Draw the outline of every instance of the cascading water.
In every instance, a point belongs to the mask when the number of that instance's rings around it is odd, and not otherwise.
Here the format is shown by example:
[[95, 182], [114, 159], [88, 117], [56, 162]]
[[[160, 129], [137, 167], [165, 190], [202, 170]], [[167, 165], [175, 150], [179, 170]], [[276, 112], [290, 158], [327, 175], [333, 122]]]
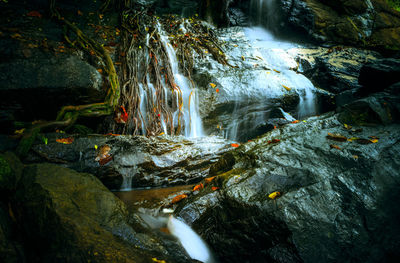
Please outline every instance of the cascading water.
[[[164, 34], [160, 34], [160, 38], [167, 52], [173, 75], [176, 83], [180, 89], [175, 89], [174, 92], [181, 92], [181, 96], [183, 101], [183, 108], [178, 108], [174, 115], [174, 124], [181, 113], [183, 116], [185, 129], [184, 133], [186, 137], [199, 137], [204, 136], [202, 127], [202, 123], [199, 112], [198, 107], [198, 101], [196, 89], [193, 82], [192, 84], [189, 79], [179, 72], [179, 67], [177, 57], [175, 52], [168, 39]], [[175, 96], [178, 98], [180, 96]]]
[[[250, 93], [259, 93], [259, 95], [250, 99], [238, 97], [232, 115], [232, 121], [228, 123], [225, 133], [225, 137], [233, 140], [246, 141], [249, 137], [239, 135], [243, 129], [254, 130], [263, 125], [268, 121], [271, 109], [276, 105], [275, 99], [297, 93], [299, 101], [294, 117], [300, 119], [316, 114], [315, 88], [309, 79], [294, 70], [298, 65], [294, 58], [293, 50], [297, 49], [299, 45], [279, 40], [267, 29], [260, 27], [252, 27], [250, 28], [244, 28], [243, 33], [248, 45], [252, 48], [247, 50], [250, 57], [257, 57], [264, 68], [268, 68], [268, 71], [253, 69], [260, 73], [253, 78], [246, 85], [245, 89]], [[286, 120], [292, 121], [290, 118]]]

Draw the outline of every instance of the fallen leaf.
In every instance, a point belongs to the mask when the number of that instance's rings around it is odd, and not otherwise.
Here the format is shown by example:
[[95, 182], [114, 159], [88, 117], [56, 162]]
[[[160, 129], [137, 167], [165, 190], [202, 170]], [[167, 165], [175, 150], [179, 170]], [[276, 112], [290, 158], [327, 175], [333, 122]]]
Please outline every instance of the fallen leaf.
[[42, 14], [37, 11], [31, 11], [27, 13], [27, 16], [34, 17], [36, 17], [41, 18], [42, 16]]
[[243, 56], [241, 56], [241, 58], [244, 62], [245, 61], [245, 57]]
[[98, 161], [100, 166], [102, 166], [106, 164], [111, 161], [113, 157], [110, 155], [106, 156], [108, 157], [103, 158]]
[[334, 149], [332, 148], [340, 150], [342, 149], [337, 145], [332, 144], [331, 143], [330, 148]]
[[345, 129], [349, 130], [352, 129], [352, 126], [351, 126], [347, 124], [343, 124]]
[[83, 16], [83, 12], [79, 10], [77, 12], [78, 15]]
[[299, 123], [301, 121], [297, 120], [295, 120], [290, 123], [294, 124]]
[[339, 141], [340, 142], [347, 141], [347, 137], [344, 136], [339, 134], [328, 133], [327, 138], [331, 140]]
[[370, 141], [373, 143], [377, 143], [378, 141], [378, 139], [371, 139]]
[[199, 184], [195, 186], [194, 185], [193, 191], [199, 191], [204, 188], [204, 185], [201, 183]]
[[208, 184], [212, 182], [216, 177], [217, 176], [212, 176], [214, 177], [205, 178], [205, 183]]
[[173, 198], [171, 202], [171, 204], [174, 204], [181, 201], [182, 200], [188, 197], [186, 194], [180, 194], [182, 195], [178, 195]]
[[103, 14], [99, 14], [99, 18], [102, 19], [103, 19], [104, 15]]
[[278, 139], [271, 139], [273, 140], [269, 140], [268, 143], [269, 144], [279, 143], [281, 141]]
[[217, 87], [216, 92], [219, 93], [219, 89]]
[[101, 68], [99, 69], [96, 70], [101, 74], [103, 71]]
[[232, 142], [231, 147], [236, 147], [234, 148], [239, 147], [239, 144], [235, 143], [234, 143], [233, 144]]
[[23, 133], [25, 130], [25, 128], [21, 128], [23, 129], [16, 130], [15, 129], [14, 134], [23, 134]]
[[213, 88], [217, 87], [216, 86], [216, 84], [212, 83], [210, 83], [210, 86]]
[[280, 71], [273, 69], [273, 71], [275, 71], [277, 73], [282, 73]]
[[15, 39], [16, 38], [22, 38], [21, 34], [17, 33], [15, 33], [11, 35], [11, 38]]
[[95, 144], [94, 147], [97, 151], [98, 147], [97, 144], [96, 146]]
[[212, 187], [212, 189], [211, 187], [212, 191], [215, 191], [221, 188], [217, 187]]
[[[374, 143], [373, 141], [372, 143], [372, 140], [360, 138], [359, 138], [355, 141], [359, 144], [363, 144], [364, 145]], [[376, 141], [375, 144], [377, 141], [376, 139]]]
[[[104, 135], [106, 136], [120, 136], [120, 134], [107, 133], [107, 134]], [[97, 149], [97, 148], [96, 147], [96, 149]]]
[[64, 138], [56, 139], [56, 142], [64, 144], [72, 144], [74, 140], [74, 138], [72, 137], [66, 137], [68, 138]]
[[292, 90], [290, 89], [292, 88], [287, 87], [289, 86], [281, 85], [288, 91]]
[[283, 194], [281, 192], [275, 191], [276, 192], [272, 192], [272, 193], [268, 195], [268, 198], [272, 200], [276, 199], [276, 198], [281, 196]]
[[152, 258], [152, 261], [158, 263], [166, 263], [166, 261], [164, 260], [160, 260], [156, 258]]
[[355, 159], [356, 159], [360, 158], [356, 155], [351, 156]]

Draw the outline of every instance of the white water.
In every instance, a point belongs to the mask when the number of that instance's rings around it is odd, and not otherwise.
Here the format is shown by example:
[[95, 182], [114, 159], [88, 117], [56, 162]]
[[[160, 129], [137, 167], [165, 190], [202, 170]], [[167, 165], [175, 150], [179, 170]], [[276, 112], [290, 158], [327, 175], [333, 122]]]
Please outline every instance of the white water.
[[177, 57], [175, 51], [169, 42], [167, 36], [161, 34], [161, 29], [159, 29], [160, 35], [161, 40], [167, 52], [173, 75], [175, 79], [175, 82], [180, 89], [176, 89], [175, 92], [177, 93], [181, 92], [183, 101], [183, 108], [177, 110], [174, 114], [174, 124], [176, 120], [182, 113], [183, 117], [185, 129], [184, 134], [187, 137], [200, 137], [204, 136], [203, 132], [202, 123], [199, 112], [198, 105], [198, 100], [197, 91], [195, 87], [194, 88], [194, 83], [190, 83], [189, 79], [179, 72], [179, 67]]
[[198, 234], [193, 231], [190, 227], [183, 222], [177, 219], [172, 216], [170, 216], [168, 220], [167, 226], [171, 234], [177, 238], [191, 258], [203, 262], [209, 263], [213, 262], [210, 251], [205, 243]]

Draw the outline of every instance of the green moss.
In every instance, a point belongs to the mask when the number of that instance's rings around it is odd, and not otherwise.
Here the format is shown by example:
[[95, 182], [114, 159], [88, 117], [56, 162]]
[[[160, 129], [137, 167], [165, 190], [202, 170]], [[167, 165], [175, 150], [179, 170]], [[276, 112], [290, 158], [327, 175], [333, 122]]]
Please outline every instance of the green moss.
[[396, 10], [400, 12], [400, 0], [387, 0], [387, 2], [389, 5], [391, 7]]

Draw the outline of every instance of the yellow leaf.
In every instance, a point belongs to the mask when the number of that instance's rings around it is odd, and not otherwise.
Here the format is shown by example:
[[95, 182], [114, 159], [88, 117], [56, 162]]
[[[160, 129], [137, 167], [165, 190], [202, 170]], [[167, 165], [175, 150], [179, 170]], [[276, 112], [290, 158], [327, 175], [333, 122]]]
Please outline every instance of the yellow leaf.
[[216, 84], [212, 83], [210, 83], [210, 86], [213, 88], [217, 87], [216, 86]]
[[22, 134], [25, 130], [25, 128], [21, 128], [23, 129], [15, 130], [14, 133], [17, 134]]
[[287, 87], [289, 86], [281, 85], [288, 91], [292, 90], [290, 89], [292, 88]]
[[145, 31], [149, 31], [149, 28], [147, 27], [145, 27]]
[[159, 134], [159, 136], [164, 135], [164, 132], [163, 132]]
[[273, 200], [280, 196], [281, 196], [282, 193], [277, 191], [273, 192], [272, 193], [268, 195], [268, 199], [269, 198]]
[[352, 157], [357, 160], [359, 157], [357, 155], [353, 155]]
[[97, 144], [96, 146], [95, 144], [94, 147], [97, 151], [98, 147]]
[[241, 58], [244, 62], [245, 61], [245, 57], [243, 56], [241, 56]]
[[143, 47], [139, 46], [139, 50], [140, 49]]
[[166, 263], [166, 261], [164, 260], [160, 260], [156, 258], [152, 258], [152, 261], [158, 263]]
[[360, 138], [354, 137], [347, 139], [347, 141], [351, 142], [355, 140], [358, 140]]
[[378, 141], [378, 139], [371, 139], [370, 141], [373, 143], [377, 143]]
[[267, 70], [266, 74], [270, 74], [272, 72], [268, 71]]
[[343, 124], [345, 128], [345, 129], [349, 130], [353, 127], [347, 124]]

